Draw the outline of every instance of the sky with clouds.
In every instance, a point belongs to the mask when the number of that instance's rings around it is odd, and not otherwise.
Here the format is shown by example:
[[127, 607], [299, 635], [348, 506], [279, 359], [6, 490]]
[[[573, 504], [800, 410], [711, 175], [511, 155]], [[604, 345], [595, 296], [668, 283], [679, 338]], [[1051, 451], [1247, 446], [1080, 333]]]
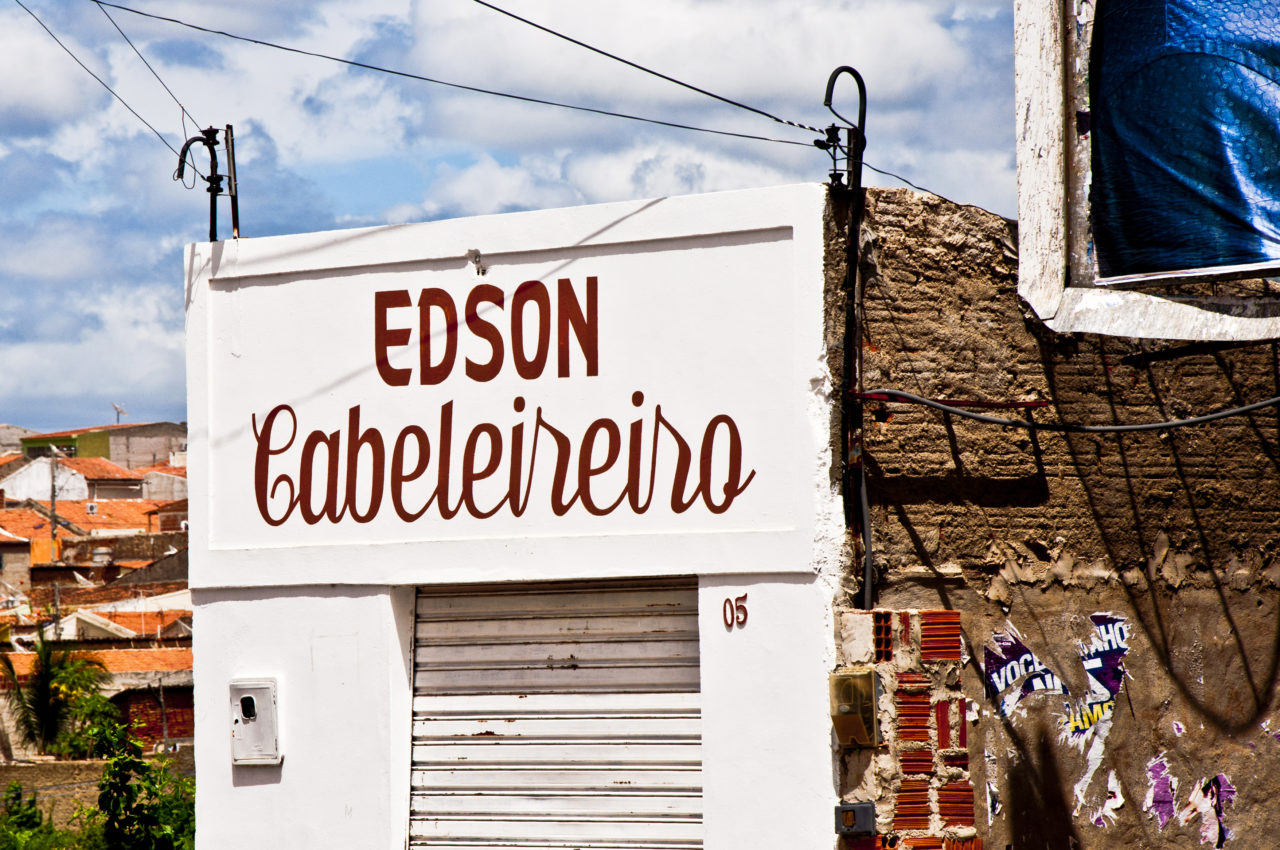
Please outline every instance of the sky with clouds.
[[[825, 180], [830, 160], [810, 143], [816, 135], [722, 103], [577, 47], [470, 0], [220, 0], [121, 0], [121, 5], [212, 29], [474, 87], [731, 132], [802, 142], [794, 145], [709, 134], [525, 103], [384, 74], [210, 34], [83, 0], [22, 0], [69, 50], [177, 148], [197, 130], [118, 30], [122, 31], [201, 126], [235, 126], [242, 236], [260, 236]], [[0, 3], [0, 422], [49, 431], [115, 421], [113, 401], [128, 410], [126, 421], [185, 420], [182, 246], [208, 238], [208, 195], [172, 180], [178, 157], [71, 57], [15, 0]], [[791, 121], [823, 128], [834, 119], [821, 104], [827, 77], [839, 65], [857, 66], [868, 86], [866, 161], [940, 193], [1012, 217], [1016, 207], [1011, 0], [648, 0], [640, 2], [493, 0], [502, 8], [646, 67]], [[846, 76], [836, 89], [837, 110], [856, 111], [855, 90]], [[868, 170], [863, 180], [870, 185], [902, 185]], [[219, 236], [230, 236], [229, 211], [222, 202]], [[206, 171], [208, 155], [197, 147], [196, 165]]]

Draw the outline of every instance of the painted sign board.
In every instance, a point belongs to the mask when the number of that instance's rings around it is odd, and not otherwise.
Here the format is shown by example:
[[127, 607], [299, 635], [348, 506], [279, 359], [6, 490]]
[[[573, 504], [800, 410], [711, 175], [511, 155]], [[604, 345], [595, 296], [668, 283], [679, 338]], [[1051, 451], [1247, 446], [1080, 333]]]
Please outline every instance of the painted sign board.
[[311, 583], [412, 583], [659, 574], [810, 571], [818, 523], [839, 514], [829, 480], [829, 387], [823, 347], [823, 186], [809, 185], [347, 231], [192, 245], [187, 254], [192, 529], [207, 545], [193, 547], [192, 584], [203, 587]]
[[1280, 139], [1274, 104], [1280, 103], [1280, 18], [1271, 0], [1230, 3], [1184, 0], [1014, 0], [1019, 202], [1019, 293], [1052, 330], [1137, 337], [1196, 340], [1263, 340], [1280, 335], [1280, 305], [1262, 282], [1233, 287], [1225, 293], [1184, 285], [1213, 281], [1253, 281], [1280, 273], [1280, 173], [1273, 166]]

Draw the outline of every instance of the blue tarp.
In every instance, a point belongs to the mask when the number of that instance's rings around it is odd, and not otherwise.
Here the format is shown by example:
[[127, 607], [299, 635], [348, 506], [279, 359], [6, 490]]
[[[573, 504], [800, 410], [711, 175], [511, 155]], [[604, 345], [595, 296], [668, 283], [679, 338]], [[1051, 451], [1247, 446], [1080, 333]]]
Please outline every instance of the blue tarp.
[[1280, 0], [1098, 0], [1090, 64], [1092, 175], [1090, 199], [1094, 245], [1102, 277], [1280, 261]]

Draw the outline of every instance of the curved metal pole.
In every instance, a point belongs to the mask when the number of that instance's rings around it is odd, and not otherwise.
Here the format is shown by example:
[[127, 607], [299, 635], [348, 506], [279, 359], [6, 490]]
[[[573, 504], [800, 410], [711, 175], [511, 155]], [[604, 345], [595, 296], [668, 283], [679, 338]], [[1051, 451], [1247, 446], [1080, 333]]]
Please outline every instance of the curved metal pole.
[[[862, 379], [862, 307], [863, 295], [859, 271], [860, 257], [860, 227], [863, 214], [862, 164], [865, 147], [866, 86], [859, 72], [850, 66], [841, 66], [832, 72], [826, 86], [824, 104], [838, 119], [847, 125], [846, 162], [850, 200], [846, 262], [845, 354], [843, 376], [846, 393], [853, 389], [853, 382]], [[843, 485], [846, 519], [850, 523], [856, 517], [861, 533], [864, 554], [863, 573], [859, 607], [866, 610], [873, 609], [874, 562], [871, 518], [862, 435], [863, 423], [863, 408], [860, 400], [846, 399], [842, 407], [842, 447]], [[856, 125], [832, 107], [835, 83], [842, 74], [849, 74], [854, 80], [859, 94], [858, 117]], [[827, 132], [833, 143], [838, 144], [838, 130], [834, 126]], [[850, 436], [857, 433], [856, 444], [850, 447]], [[839, 173], [833, 170], [833, 180]]]
[[[866, 106], [866, 88], [863, 79], [857, 70], [849, 66], [841, 66], [833, 71], [829, 78], [825, 92], [824, 105], [838, 118], [846, 124], [857, 128], [861, 137], [865, 128]], [[846, 73], [853, 77], [857, 86], [859, 94], [859, 115], [856, 123], [846, 118], [832, 107], [832, 103], [835, 83], [840, 75]]]
[[185, 166], [188, 153], [193, 144], [200, 143], [206, 145], [210, 158], [210, 175], [204, 178], [208, 184], [208, 192], [210, 196], [210, 242], [217, 242], [217, 198], [221, 191], [222, 176], [218, 174], [218, 164], [216, 151], [218, 131], [212, 127], [207, 127], [199, 135], [189, 138], [182, 147], [179, 154], [179, 165], [175, 177], [181, 181], [185, 172]]

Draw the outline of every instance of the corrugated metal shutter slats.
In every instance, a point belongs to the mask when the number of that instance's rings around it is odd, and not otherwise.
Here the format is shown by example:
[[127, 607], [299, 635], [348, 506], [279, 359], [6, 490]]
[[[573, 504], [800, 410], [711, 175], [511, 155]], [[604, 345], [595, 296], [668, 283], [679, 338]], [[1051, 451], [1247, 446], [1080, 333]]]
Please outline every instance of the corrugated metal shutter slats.
[[701, 847], [701, 751], [696, 586], [692, 580], [632, 581], [420, 590], [416, 630], [411, 833], [412, 846], [451, 850], [490, 848], [578, 848], [582, 850], [690, 850]]

